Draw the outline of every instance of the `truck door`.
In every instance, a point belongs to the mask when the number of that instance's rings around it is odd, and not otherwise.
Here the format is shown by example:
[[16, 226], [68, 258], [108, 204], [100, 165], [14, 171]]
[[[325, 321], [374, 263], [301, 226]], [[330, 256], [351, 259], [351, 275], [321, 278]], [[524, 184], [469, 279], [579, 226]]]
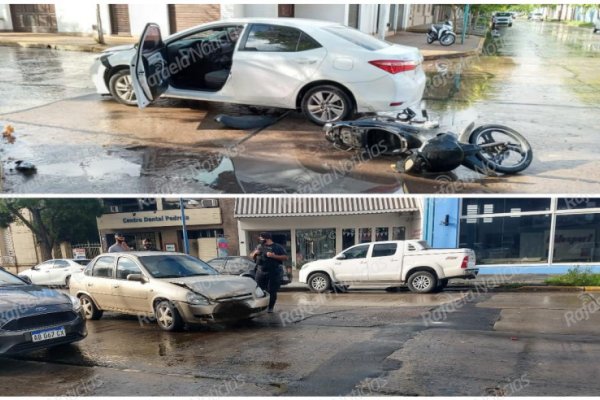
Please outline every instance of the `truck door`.
[[380, 243], [375, 243], [373, 246], [372, 252], [368, 262], [368, 273], [370, 282], [383, 281], [395, 281], [400, 282], [402, 266], [402, 258], [403, 248], [396, 242], [384, 242]]

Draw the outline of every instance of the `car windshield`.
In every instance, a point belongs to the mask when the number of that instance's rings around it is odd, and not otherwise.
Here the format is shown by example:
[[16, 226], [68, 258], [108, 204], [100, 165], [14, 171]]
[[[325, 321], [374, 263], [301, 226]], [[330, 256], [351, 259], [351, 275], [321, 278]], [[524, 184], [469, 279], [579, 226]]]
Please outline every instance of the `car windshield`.
[[503, 17], [510, 17], [513, 16], [509, 13], [497, 13], [496, 16]]
[[25, 285], [26, 285], [26, 283], [20, 279], [9, 273], [5, 271], [1, 270], [0, 271], [0, 287], [3, 286]]
[[329, 26], [322, 29], [358, 46], [371, 51], [380, 50], [391, 46], [391, 44], [381, 40], [355, 29], [343, 26]]
[[143, 265], [148, 271], [153, 278], [177, 278], [208, 275], [216, 275], [219, 273], [204, 262], [196, 258], [185, 255], [153, 255], [149, 256], [140, 256], [139, 259]]

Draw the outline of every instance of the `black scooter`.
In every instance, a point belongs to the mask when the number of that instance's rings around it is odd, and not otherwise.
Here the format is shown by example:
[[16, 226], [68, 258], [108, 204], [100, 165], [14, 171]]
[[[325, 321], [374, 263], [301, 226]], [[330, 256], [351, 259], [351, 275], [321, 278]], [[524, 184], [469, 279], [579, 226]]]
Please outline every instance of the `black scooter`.
[[345, 150], [354, 149], [363, 149], [379, 154], [402, 157], [397, 163], [396, 168], [399, 172], [418, 173], [434, 173], [449, 172], [462, 165], [479, 173], [490, 176], [501, 174], [514, 174], [524, 170], [532, 163], [533, 155], [531, 146], [523, 136], [511, 128], [501, 125], [483, 125], [476, 128], [471, 124], [459, 135], [450, 132], [439, 133], [428, 139], [424, 134], [431, 129], [424, 128], [424, 120], [415, 120], [416, 113], [411, 110], [407, 110], [395, 117], [379, 116], [362, 118], [352, 121], [343, 121], [324, 125], [325, 137], [337, 147]]

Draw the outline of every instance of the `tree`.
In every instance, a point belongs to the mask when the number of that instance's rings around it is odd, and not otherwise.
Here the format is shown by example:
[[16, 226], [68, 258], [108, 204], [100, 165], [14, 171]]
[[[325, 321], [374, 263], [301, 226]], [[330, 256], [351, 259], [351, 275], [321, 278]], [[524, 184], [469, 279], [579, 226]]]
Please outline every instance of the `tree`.
[[97, 38], [99, 44], [106, 44], [104, 39], [104, 35], [101, 15], [100, 4], [96, 4], [96, 17], [97, 21], [96, 26], [98, 36], [98, 40]]
[[53, 250], [56, 244], [65, 241], [78, 241], [93, 240], [98, 236], [96, 218], [102, 214], [103, 209], [99, 199], [49, 199], [0, 199], [0, 227], [6, 227], [12, 223], [21, 223], [33, 232], [40, 247], [42, 259], [45, 260], [53, 258]]

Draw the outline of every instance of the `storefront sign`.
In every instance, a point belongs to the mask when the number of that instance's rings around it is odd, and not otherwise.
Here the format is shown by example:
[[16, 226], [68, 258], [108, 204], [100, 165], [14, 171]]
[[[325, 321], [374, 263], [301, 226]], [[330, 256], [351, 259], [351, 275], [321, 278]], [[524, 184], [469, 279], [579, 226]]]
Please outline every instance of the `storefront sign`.
[[72, 248], [73, 256], [76, 259], [85, 259], [86, 257], [86, 252], [84, 248]]
[[166, 251], [171, 252], [176, 252], [176, 245], [174, 244], [165, 244], [165, 247]]
[[[156, 228], [172, 226], [180, 226], [182, 222], [181, 214], [180, 210], [164, 210], [160, 211], [150, 211], [130, 213], [125, 213], [105, 214], [98, 218], [98, 226], [99, 230], [113, 230], [137, 228]], [[206, 208], [204, 209], [189, 209], [185, 210], [186, 220], [186, 225], [213, 225], [222, 223], [220, 208]]]

